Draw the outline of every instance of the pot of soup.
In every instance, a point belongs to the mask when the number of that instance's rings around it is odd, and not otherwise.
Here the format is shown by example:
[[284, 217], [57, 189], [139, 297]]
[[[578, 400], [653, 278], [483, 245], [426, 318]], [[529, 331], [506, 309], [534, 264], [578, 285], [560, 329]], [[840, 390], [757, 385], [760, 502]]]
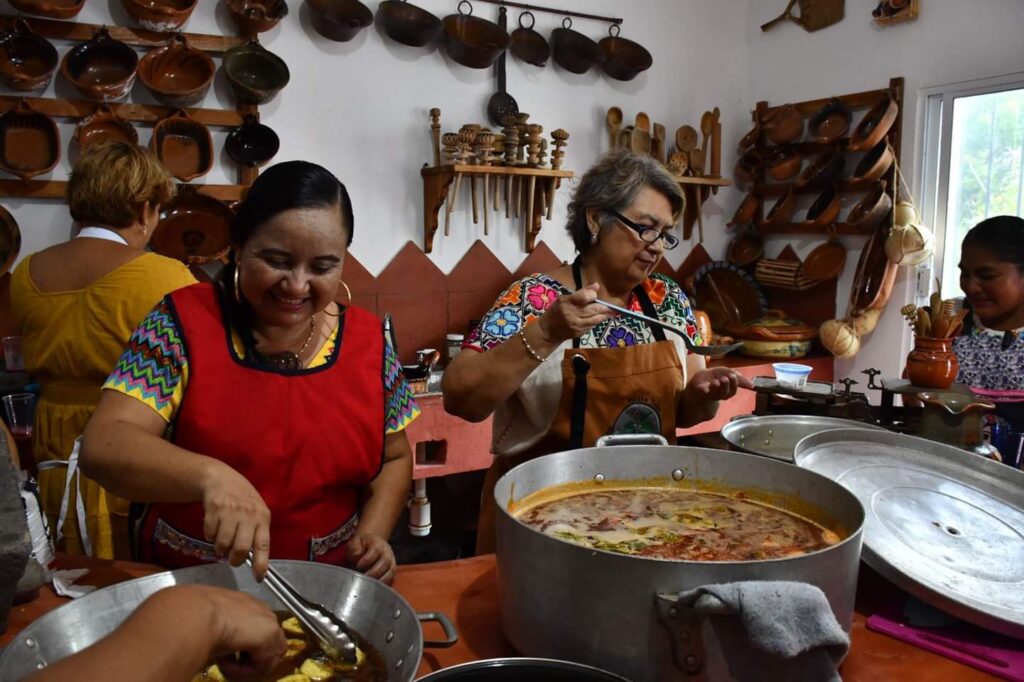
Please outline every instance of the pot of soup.
[[[274, 560], [272, 566], [304, 596], [329, 608], [358, 632], [360, 657], [355, 669], [333, 664], [322, 655], [312, 635], [306, 632], [265, 585], [256, 583], [248, 567], [231, 568], [227, 563], [210, 564], [160, 573], [113, 585], [90, 593], [44, 615], [19, 633], [0, 654], [0, 680], [17, 680], [89, 646], [116, 629], [140, 603], [155, 592], [172, 585], [201, 584], [238, 589], [268, 602], [278, 613], [290, 647], [279, 668], [256, 682], [273, 682], [305, 667], [303, 679], [364, 682], [410, 682], [415, 677], [424, 646], [447, 647], [458, 641], [454, 626], [442, 613], [416, 613], [404, 598], [383, 583], [351, 570], [335, 566], [302, 561]], [[419, 621], [437, 620], [444, 628], [447, 641], [424, 642]], [[209, 666], [198, 672], [193, 681], [225, 679]]]
[[851, 626], [865, 512], [857, 498], [834, 481], [782, 462], [750, 454], [683, 446], [651, 445], [649, 436], [604, 437], [597, 447], [556, 453], [523, 463], [505, 474], [496, 485], [499, 592], [502, 627], [508, 639], [522, 655], [569, 660], [607, 670], [637, 682], [676, 679], [728, 669], [721, 650], [700, 622], [694, 622], [679, 599], [680, 593], [705, 585], [757, 580], [807, 582], [821, 589], [840, 625], [849, 633]]

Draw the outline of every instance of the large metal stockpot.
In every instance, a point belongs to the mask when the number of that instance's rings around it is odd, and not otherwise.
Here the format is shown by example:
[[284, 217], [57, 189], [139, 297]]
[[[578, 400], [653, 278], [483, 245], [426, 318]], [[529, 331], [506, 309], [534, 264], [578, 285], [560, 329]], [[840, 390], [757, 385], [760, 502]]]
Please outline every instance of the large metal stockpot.
[[[496, 485], [499, 592], [502, 626], [510, 642], [523, 655], [570, 660], [605, 669], [637, 682], [677, 680], [702, 671], [710, 679], [724, 676], [727, 665], [708, 628], [703, 628], [678, 601], [678, 593], [704, 585], [753, 580], [803, 581], [819, 587], [827, 597], [838, 622], [848, 632], [851, 627], [865, 511], [856, 497], [832, 480], [794, 466], [753, 455], [701, 448], [639, 445], [572, 450], [537, 458], [511, 469]], [[577, 481], [654, 479], [663, 479], [666, 485], [699, 486], [701, 481], [719, 488], [737, 488], [801, 501], [799, 511], [847, 535], [838, 545], [805, 555], [778, 560], [739, 562], [687, 562], [631, 556], [586, 548], [544, 535], [516, 520], [507, 510], [509, 503], [548, 487]]]
[[[0, 682], [13, 682], [89, 646], [116, 629], [139, 604], [155, 592], [174, 585], [193, 584], [211, 585], [240, 590], [252, 594], [279, 610], [285, 608], [264, 585], [256, 584], [248, 567], [232, 568], [224, 562], [165, 572], [117, 584], [86, 595], [41, 617], [20, 633], [0, 655]], [[448, 641], [425, 645], [449, 646], [457, 640], [453, 624], [441, 613], [417, 614], [399, 594], [384, 584], [351, 570], [335, 566], [301, 561], [274, 560], [273, 567], [303, 595], [326, 606], [344, 619], [367, 639], [384, 657], [390, 681], [409, 682], [414, 679], [424, 646], [419, 620], [436, 620], [443, 625]]]

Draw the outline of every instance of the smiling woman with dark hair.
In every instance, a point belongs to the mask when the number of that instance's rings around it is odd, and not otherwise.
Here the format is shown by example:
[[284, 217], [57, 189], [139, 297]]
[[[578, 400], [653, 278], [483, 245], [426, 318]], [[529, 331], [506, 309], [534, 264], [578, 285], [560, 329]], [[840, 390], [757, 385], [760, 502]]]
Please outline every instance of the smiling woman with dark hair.
[[419, 412], [377, 318], [368, 311], [334, 302], [355, 222], [346, 188], [327, 170], [309, 162], [288, 162], [271, 167], [258, 177], [239, 209], [232, 230], [233, 256], [218, 284], [192, 286], [166, 298], [139, 327], [112, 375], [85, 434], [82, 469], [122, 496], [150, 505], [137, 516], [137, 557], [172, 569], [225, 556], [236, 566], [253, 550], [255, 574], [261, 578], [270, 557], [346, 564], [390, 583], [396, 561], [387, 540], [403, 508], [411, 479], [411, 455], [404, 429]]

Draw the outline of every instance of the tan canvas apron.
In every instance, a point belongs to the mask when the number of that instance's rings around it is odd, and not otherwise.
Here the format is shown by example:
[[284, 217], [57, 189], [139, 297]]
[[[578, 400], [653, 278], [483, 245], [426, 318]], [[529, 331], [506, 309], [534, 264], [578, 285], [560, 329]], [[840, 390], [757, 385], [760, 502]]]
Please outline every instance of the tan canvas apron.
[[[566, 349], [562, 364], [562, 390], [558, 408], [550, 429], [540, 442], [522, 455], [496, 457], [488, 471], [483, 485], [476, 551], [481, 554], [495, 551], [495, 525], [497, 512], [493, 495], [494, 486], [502, 476], [517, 465], [535, 457], [555, 452], [593, 446], [602, 435], [630, 433], [659, 433], [674, 444], [679, 400], [685, 384], [685, 370], [675, 345], [666, 339], [661, 328], [651, 327], [656, 343], [613, 348], [580, 348], [578, 339], [573, 340], [573, 348]], [[657, 312], [644, 290], [639, 285], [634, 291], [645, 314], [657, 318]], [[573, 265], [577, 289], [581, 286], [578, 262]]]

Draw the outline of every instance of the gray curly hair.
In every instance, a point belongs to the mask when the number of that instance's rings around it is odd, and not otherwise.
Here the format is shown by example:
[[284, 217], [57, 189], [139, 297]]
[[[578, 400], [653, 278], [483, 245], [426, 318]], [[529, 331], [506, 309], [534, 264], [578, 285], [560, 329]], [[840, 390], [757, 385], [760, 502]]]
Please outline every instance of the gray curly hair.
[[642, 188], [648, 186], [666, 197], [672, 206], [673, 222], [677, 221], [684, 208], [685, 200], [678, 183], [666, 169], [652, 157], [634, 153], [626, 149], [617, 149], [607, 153], [584, 174], [568, 207], [567, 231], [572, 238], [576, 249], [582, 255], [591, 249], [591, 234], [587, 224], [587, 212], [595, 208], [602, 213], [599, 222], [602, 229], [615, 219], [606, 212], [615, 211], [620, 213], [630, 206]]

